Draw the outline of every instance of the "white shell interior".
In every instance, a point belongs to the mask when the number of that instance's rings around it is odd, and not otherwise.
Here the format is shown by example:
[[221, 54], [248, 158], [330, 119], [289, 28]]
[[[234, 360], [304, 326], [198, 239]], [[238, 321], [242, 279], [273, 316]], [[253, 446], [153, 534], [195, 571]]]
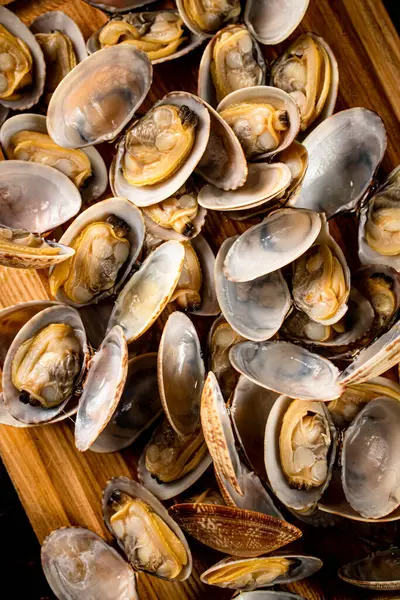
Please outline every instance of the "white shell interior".
[[256, 39], [261, 43], [267, 45], [272, 45], [277, 44], [285, 40], [296, 28], [301, 22], [308, 7], [309, 0], [247, 0], [244, 15], [244, 19], [247, 26]]

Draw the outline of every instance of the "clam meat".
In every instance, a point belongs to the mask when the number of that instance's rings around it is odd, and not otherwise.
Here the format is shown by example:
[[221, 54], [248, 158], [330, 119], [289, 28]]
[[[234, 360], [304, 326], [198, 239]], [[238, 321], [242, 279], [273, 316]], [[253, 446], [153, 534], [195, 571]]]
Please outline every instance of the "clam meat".
[[30, 50], [26, 43], [21, 39], [13, 35], [7, 28], [0, 24], [0, 100], [15, 100], [19, 98], [21, 91], [26, 87], [32, 84], [32, 78], [33, 62]]
[[229, 351], [235, 344], [241, 342], [244, 338], [237, 333], [224, 319], [218, 318], [211, 330], [209, 342], [210, 366], [210, 370], [214, 372], [225, 400], [228, 400], [235, 387], [239, 377], [238, 373], [232, 366], [229, 359]]
[[36, 33], [35, 36], [43, 52], [46, 64], [46, 77], [44, 95], [44, 101], [47, 105], [53, 93], [62, 79], [77, 65], [77, 59], [71, 39], [65, 34], [60, 31], [54, 31], [50, 33]]
[[173, 295], [171, 297], [170, 302], [175, 302], [177, 307], [183, 310], [195, 311], [200, 308], [201, 302], [202, 272], [200, 262], [196, 252], [189, 241], [184, 243], [185, 255], [182, 271]]
[[189, 27], [197, 33], [205, 35], [214, 33], [223, 27], [225, 24], [238, 18], [241, 9], [239, 0], [180, 0], [177, 4], [179, 11]]

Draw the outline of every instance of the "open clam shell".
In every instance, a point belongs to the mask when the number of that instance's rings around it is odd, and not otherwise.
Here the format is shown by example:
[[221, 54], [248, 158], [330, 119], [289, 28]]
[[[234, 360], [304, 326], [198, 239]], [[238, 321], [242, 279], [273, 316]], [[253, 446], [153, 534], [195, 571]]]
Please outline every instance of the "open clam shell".
[[0, 196], [2, 200], [0, 207], [0, 223], [15, 229], [24, 229], [33, 233], [42, 233], [51, 230], [64, 223], [71, 218], [81, 209], [81, 197], [77, 189], [67, 176], [51, 167], [29, 162], [13, 160], [0, 161]]
[[291, 298], [288, 286], [279, 269], [249, 282], [238, 283], [231, 281], [225, 276], [223, 268], [224, 262], [229, 251], [239, 236], [235, 236], [226, 240], [220, 247], [215, 264], [215, 279], [217, 298], [223, 314], [226, 320], [237, 333], [245, 338], [255, 341], [263, 341], [272, 337], [280, 328], [291, 306]]
[[20, 330], [13, 340], [9, 348], [4, 364], [2, 384], [4, 401], [7, 409], [14, 418], [26, 423], [40, 423], [52, 420], [64, 410], [70, 398], [66, 399], [58, 405], [52, 408], [44, 408], [40, 405], [25, 404], [20, 400], [21, 393], [14, 385], [12, 379], [12, 367], [15, 355], [23, 343], [32, 338], [49, 325], [58, 323], [69, 325], [80, 345], [81, 357], [81, 368], [76, 380], [75, 385], [79, 384], [85, 372], [88, 353], [85, 330], [79, 315], [75, 309], [62, 305], [56, 305], [43, 310], [31, 318]]
[[25, 423], [15, 419], [7, 409], [4, 403], [3, 396], [0, 392], [0, 424], [18, 428], [39, 427], [56, 423], [68, 418], [70, 419], [77, 411], [77, 403], [70, 402], [71, 407], [67, 410], [52, 419], [52, 420], [41, 423], [33, 424], [35, 423]]
[[[123, 237], [129, 241], [129, 253], [127, 259], [121, 267], [114, 286], [93, 296], [91, 302], [74, 303], [65, 292], [62, 285], [56, 289], [56, 299], [70, 305], [78, 308], [101, 300], [121, 289], [132, 271], [141, 250], [143, 244], [145, 233], [145, 226], [141, 212], [127, 200], [122, 198], [109, 198], [93, 205], [88, 208], [77, 217], [61, 237], [60, 242], [70, 246], [78, 239], [80, 235], [91, 223], [104, 222], [111, 215], [120, 219], [130, 227], [128, 233]], [[84, 274], [86, 270], [81, 266]], [[80, 285], [84, 286], [84, 281]], [[79, 265], [74, 267], [78, 269]], [[78, 288], [78, 281], [76, 285]]]
[[[240, 31], [247, 32], [246, 25], [229, 25], [217, 32], [207, 45], [202, 56], [199, 68], [198, 83], [198, 95], [209, 104], [214, 107], [218, 105], [217, 94], [211, 70], [211, 65], [214, 60], [214, 52], [215, 44], [220, 41], [223, 36], [228, 37], [231, 33]], [[245, 41], [241, 41], [244, 48], [241, 52], [237, 52], [236, 48], [232, 48], [232, 57], [229, 52], [225, 56], [225, 64], [228, 62], [227, 70], [230, 67], [229, 60], [233, 62], [232, 66], [234, 70], [238, 69], [237, 79], [234, 79], [235, 86], [243, 87], [240, 75], [240, 66], [245, 74], [248, 72], [249, 68], [246, 64], [251, 55], [253, 61], [250, 68], [258, 70], [258, 77], [253, 77], [255, 82], [254, 85], [264, 85], [266, 74], [266, 64], [261, 50], [256, 40], [255, 40], [248, 31]], [[248, 87], [251, 80], [249, 76], [249, 80], [245, 83], [245, 87]], [[240, 64], [239, 70], [238, 65], [236, 61]]]
[[265, 0], [261, 2], [258, 0], [247, 0], [244, 15], [244, 21], [254, 37], [261, 43], [267, 45], [275, 45], [285, 40], [296, 28], [300, 23], [304, 16], [308, 7], [309, 0], [285, 0], [277, 4], [274, 0]]
[[[236, 22], [239, 17], [241, 9], [240, 4], [240, 0], [226, 0], [218, 5], [212, 6], [203, 1], [194, 3], [190, 0], [176, 0], [177, 8], [187, 27], [196, 34], [205, 38], [212, 37], [216, 31], [229, 22]], [[196, 12], [203, 11], [203, 22], [199, 22], [196, 18]], [[208, 16], [209, 20], [207, 24], [206, 21]]]
[[[202, 37], [195, 34], [192, 31], [185, 29], [182, 34], [182, 38], [186, 41], [179, 45], [176, 51], [166, 56], [151, 61], [153, 65], [170, 61], [184, 56], [202, 44], [204, 40]], [[178, 15], [177, 10], [160, 10], [158, 11], [150, 11], [142, 13], [138, 12], [126, 13], [122, 16], [114, 17], [111, 21], [118, 20], [126, 21], [130, 24], [132, 21], [131, 15], [135, 18], [146, 18], [147, 22], [158, 15], [156, 14], [171, 13]], [[104, 28], [110, 21], [109, 21], [105, 24], [91, 36], [87, 42], [86, 47], [88, 54], [92, 54], [102, 48], [102, 45], [99, 39], [99, 35]]]
[[173, 105], [179, 107], [186, 106], [199, 117], [194, 144], [188, 157], [173, 175], [157, 184], [138, 187], [130, 184], [123, 175], [121, 164], [125, 151], [125, 137], [119, 142], [115, 165], [111, 167], [110, 176], [115, 192], [119, 195], [127, 198], [139, 207], [150, 206], [172, 196], [185, 182], [197, 166], [206, 149], [210, 135], [210, 114], [205, 103], [194, 95], [187, 92], [171, 92], [154, 106]]
[[239, 282], [250, 281], [279, 269], [292, 262], [306, 251], [315, 241], [320, 231], [322, 222], [319, 214], [311, 211], [285, 208], [273, 212], [259, 224], [255, 225], [242, 234], [231, 247], [224, 261], [224, 274], [230, 281]]
[[302, 533], [298, 528], [287, 522], [268, 515], [249, 510], [245, 510], [232, 507], [210, 504], [194, 503], [175, 504], [169, 509], [169, 513], [188, 534], [204, 544], [221, 552], [235, 556], [248, 557], [255, 557], [275, 550], [301, 537]]
[[326, 477], [322, 485], [299, 489], [290, 483], [284, 471], [281, 460], [280, 441], [284, 417], [294, 400], [286, 396], [280, 396], [272, 407], [267, 420], [265, 431], [264, 454], [265, 466], [269, 482], [274, 492], [282, 503], [289, 508], [306, 514], [314, 511], [319, 500], [327, 488], [330, 481], [336, 455], [337, 437], [336, 430], [329, 412], [323, 402], [310, 402], [309, 405], [313, 412], [323, 420], [330, 433], [330, 444], [327, 456], [327, 466]]
[[[46, 123], [46, 117], [42, 115], [24, 113], [24, 114], [14, 116], [8, 119], [0, 129], [0, 142], [6, 157], [10, 158], [14, 157], [12, 139], [14, 135], [23, 131], [32, 131], [44, 134], [48, 134]], [[89, 147], [81, 149], [89, 158], [91, 165], [92, 173], [89, 179], [80, 190], [83, 202], [89, 202], [99, 197], [105, 190], [107, 186], [107, 170], [104, 161], [99, 153], [95, 148]], [[68, 158], [62, 156], [62, 147], [60, 157], [55, 168], [63, 173], [68, 174]]]
[[152, 79], [152, 66], [146, 54], [129, 45], [123, 44], [118, 46], [106, 48], [87, 58], [75, 67], [61, 82], [52, 96], [47, 112], [47, 126], [49, 134], [55, 143], [67, 148], [78, 148], [112, 140], [125, 127], [145, 98], [150, 87]]
[[[157, 498], [145, 488], [138, 483], [125, 477], [113, 477], [107, 484], [103, 492], [102, 506], [103, 508], [103, 517], [108, 528], [113, 535], [115, 535], [110, 522], [112, 511], [109, 503], [112, 497], [115, 492], [122, 492], [132, 497], [132, 499], [141, 501], [145, 504], [164, 522], [164, 526], [169, 528], [178, 539], [185, 549], [187, 557], [187, 562], [175, 580], [182, 581], [186, 580], [190, 576], [192, 569], [192, 558], [189, 546], [181, 529], [168, 513], [168, 512]], [[121, 540], [117, 538], [118, 544], [123, 551], [126, 552], [124, 545]], [[154, 574], [149, 569], [148, 573]], [[167, 578], [157, 575], [163, 579]]]
[[301, 596], [287, 592], [283, 591], [253, 591], [251, 592], [243, 592], [238, 595], [234, 595], [235, 600], [305, 600], [305, 598]]
[[108, 331], [117, 324], [121, 325], [128, 343], [130, 343], [142, 335], [156, 320], [170, 300], [180, 276], [184, 259], [184, 246], [179, 242], [171, 240], [162, 244], [149, 255], [140, 268], [128, 281], [118, 297], [108, 323]]
[[324, 121], [306, 137], [303, 143], [309, 153], [309, 165], [299, 193], [293, 201], [297, 208], [305, 208], [325, 213], [328, 219], [339, 213], [355, 209], [369, 189], [375, 174], [382, 160], [386, 147], [386, 132], [381, 118], [374, 112], [365, 108], [352, 108], [335, 114]]
[[80, 527], [64, 527], [53, 531], [42, 543], [41, 554], [42, 567], [47, 581], [55, 595], [61, 600], [75, 600], [79, 598], [97, 597], [106, 600], [138, 600], [135, 575], [131, 568], [119, 554], [101, 538], [90, 530]]
[[5, 107], [15, 110], [25, 110], [30, 108], [37, 103], [43, 92], [45, 80], [46, 67], [42, 51], [34, 36], [18, 17], [14, 13], [0, 5], [0, 24], [4, 26], [10, 34], [23, 41], [27, 45], [32, 57], [33, 67], [33, 74], [32, 83], [24, 89], [18, 92], [18, 96], [15, 100], [0, 99], [0, 104]]
[[318, 558], [306, 555], [291, 554], [284, 551], [257, 558], [258, 559], [226, 557], [202, 573], [200, 578], [203, 583], [224, 588], [249, 591], [262, 587], [267, 587], [275, 585], [289, 583], [309, 577], [318, 571], [322, 566], [322, 561]]
[[124, 389], [128, 368], [128, 348], [122, 329], [117, 325], [108, 333], [100, 347], [89, 363], [89, 369], [83, 387], [83, 392], [79, 402], [75, 425], [75, 444], [79, 451], [86, 451], [93, 445], [114, 414]]
[[221, 314], [213, 323], [209, 332], [207, 343], [208, 357], [208, 369], [212, 371], [216, 377], [225, 400], [228, 401], [235, 387], [239, 377], [238, 373], [232, 366], [229, 359], [229, 350], [234, 344], [245, 340], [241, 336], [237, 334]]
[[89, 4], [107, 13], [111, 13], [111, 14], [128, 12], [128, 11], [143, 7], [156, 1], [157, 0], [104, 0], [100, 1], [94, 0], [84, 0]]
[[201, 298], [201, 306], [194, 311], [195, 315], [206, 316], [214, 316], [220, 314], [220, 309], [217, 298], [215, 287], [214, 274], [215, 258], [214, 254], [205, 238], [201, 235], [199, 235], [191, 241], [193, 247], [199, 260], [202, 276], [202, 284], [200, 292]]
[[361, 588], [379, 591], [389, 591], [400, 590], [400, 550], [396, 548], [391, 549], [374, 553], [364, 558], [356, 560], [341, 567], [338, 571], [338, 576], [347, 583]]
[[71, 40], [77, 61], [80, 62], [87, 57], [87, 53], [84, 39], [81, 31], [75, 21], [62, 11], [49, 11], [42, 14], [33, 20], [29, 27], [33, 34], [44, 33], [51, 33], [55, 31], [59, 31], [65, 35]]
[[279, 144], [274, 150], [266, 152], [256, 156], [257, 160], [274, 155], [289, 147], [295, 139], [300, 129], [300, 115], [298, 107], [294, 99], [288, 94], [280, 89], [269, 86], [255, 86], [234, 91], [224, 98], [218, 105], [217, 109], [218, 113], [234, 105], [241, 103], [259, 103], [268, 104], [279, 110], [287, 111], [289, 126], [287, 130], [281, 133]]

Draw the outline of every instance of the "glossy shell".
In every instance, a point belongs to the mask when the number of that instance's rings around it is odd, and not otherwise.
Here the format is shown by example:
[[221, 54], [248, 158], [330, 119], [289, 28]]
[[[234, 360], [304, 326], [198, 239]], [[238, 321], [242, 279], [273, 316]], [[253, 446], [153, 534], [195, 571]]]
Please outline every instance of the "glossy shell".
[[89, 4], [97, 8], [109, 13], [122, 13], [127, 12], [134, 9], [143, 7], [156, 1], [157, 0], [105, 0], [101, 1], [91, 0], [84, 0]]
[[277, 3], [272, 0], [247, 0], [244, 15], [244, 19], [247, 26], [256, 39], [261, 43], [267, 45], [275, 45], [285, 40], [301, 22], [308, 7], [309, 0], [287, 0]]
[[338, 572], [338, 576], [347, 583], [361, 588], [379, 591], [389, 591], [400, 590], [400, 551], [396, 548], [384, 551], [380, 551], [361, 559], [352, 562], [341, 567]]
[[75, 21], [62, 11], [50, 11], [42, 14], [33, 20], [29, 27], [33, 34], [42, 33], [51, 33], [55, 31], [59, 31], [65, 35], [71, 40], [78, 63], [87, 58], [87, 53], [84, 39], [81, 31]]
[[[30, 253], [26, 246], [19, 246], [13, 243], [11, 247], [5, 249], [0, 242], [0, 265], [13, 268], [32, 269], [45, 269], [66, 260], [74, 254], [74, 250], [66, 246], [41, 238], [49, 247], [58, 248], [58, 254], [53, 255], [39, 254], [33, 251]], [[8, 228], [0, 227], [3, 230], [8, 230]], [[0, 235], [0, 241], [2, 236]]]

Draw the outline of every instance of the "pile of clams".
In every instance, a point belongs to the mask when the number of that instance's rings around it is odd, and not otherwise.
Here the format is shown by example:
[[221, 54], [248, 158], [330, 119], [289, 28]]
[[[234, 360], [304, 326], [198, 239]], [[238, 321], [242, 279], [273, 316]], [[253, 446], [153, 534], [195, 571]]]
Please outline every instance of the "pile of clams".
[[[308, 0], [177, 0], [174, 8], [162, 9], [145, 0], [86, 0], [104, 11], [103, 25], [85, 41], [76, 23], [61, 11], [43, 13], [26, 27], [12, 11], [0, 6], [0, 266], [40, 270], [47, 283], [50, 299], [26, 301], [0, 310], [0, 423], [12, 427], [37, 427], [63, 421], [73, 426], [76, 452], [134, 452], [138, 460], [129, 462], [132, 479], [115, 474], [103, 490], [102, 513], [114, 546], [82, 526], [54, 530], [42, 544], [42, 570], [58, 599], [138, 600], [137, 579], [144, 573], [173, 583], [186, 581], [192, 574], [191, 537], [223, 555], [200, 574], [201, 583], [229, 590], [242, 600], [302, 600], [281, 587], [312, 576], [323, 566], [320, 558], [307, 553], [300, 527], [362, 522], [371, 528], [400, 519], [400, 384], [391, 369], [400, 363], [400, 166], [379, 182], [376, 177], [386, 149], [386, 130], [380, 115], [360, 106], [333, 114], [340, 80], [333, 50], [318, 34], [307, 32], [286, 41], [307, 12]], [[389, 546], [340, 567], [338, 577], [351, 585], [374, 590], [400, 590], [399, 550]], [[160, 63], [176, 60], [195, 50], [200, 58], [197, 93], [162, 87], [163, 97], [156, 97], [151, 83]], [[336, 216], [354, 212], [358, 227], [358, 258], [345, 251]], [[266, 60], [264, 46], [284, 43], [284, 52], [272, 63]]]

